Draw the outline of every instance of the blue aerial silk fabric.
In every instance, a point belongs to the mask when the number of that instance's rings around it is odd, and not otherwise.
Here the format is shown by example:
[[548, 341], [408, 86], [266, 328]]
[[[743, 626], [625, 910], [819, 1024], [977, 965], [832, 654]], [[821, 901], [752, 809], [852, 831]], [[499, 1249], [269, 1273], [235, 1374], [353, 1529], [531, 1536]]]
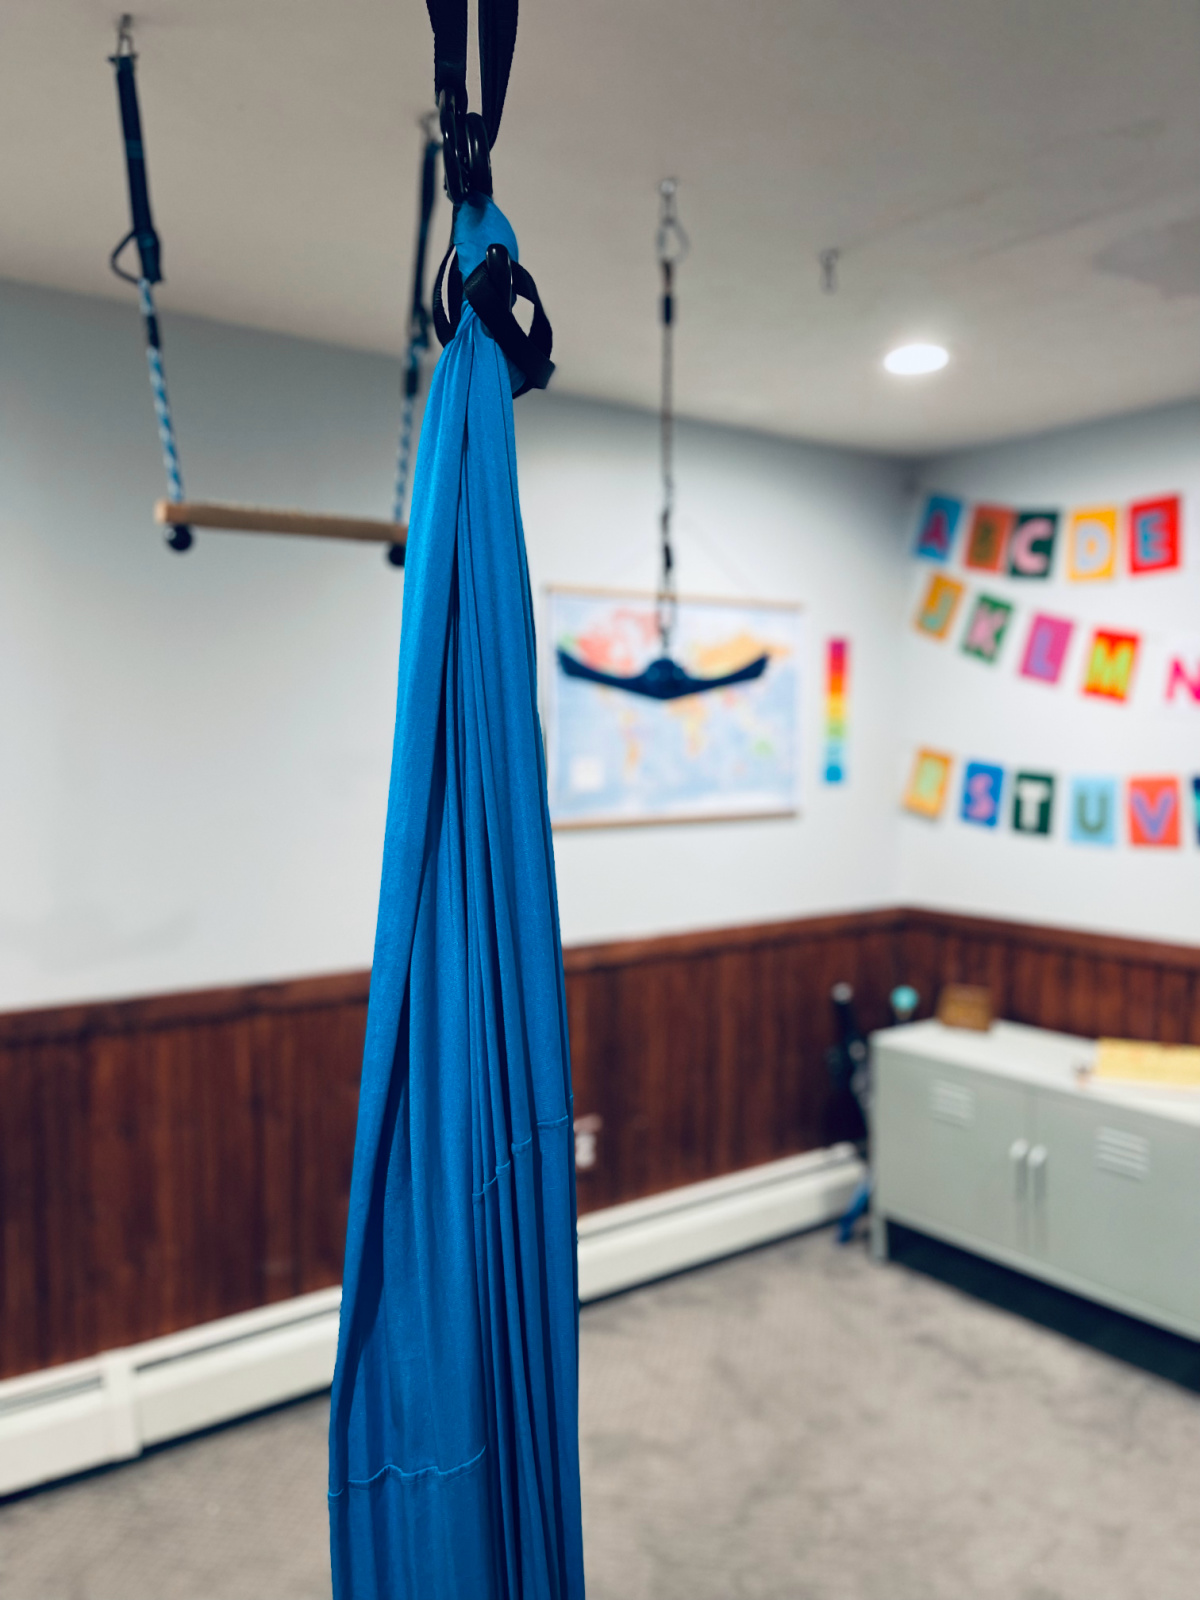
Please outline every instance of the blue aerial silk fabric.
[[[536, 704], [532, 605], [518, 500], [512, 405], [513, 369], [467, 304], [435, 371], [422, 427], [407, 551], [395, 740], [348, 1225], [340, 1334], [330, 1422], [330, 1521], [334, 1600], [583, 1600], [578, 1452], [578, 1322], [572, 1112], [563, 973], [542, 744]], [[461, 207], [454, 231], [464, 278], [495, 240], [518, 252], [509, 223], [492, 203]]]

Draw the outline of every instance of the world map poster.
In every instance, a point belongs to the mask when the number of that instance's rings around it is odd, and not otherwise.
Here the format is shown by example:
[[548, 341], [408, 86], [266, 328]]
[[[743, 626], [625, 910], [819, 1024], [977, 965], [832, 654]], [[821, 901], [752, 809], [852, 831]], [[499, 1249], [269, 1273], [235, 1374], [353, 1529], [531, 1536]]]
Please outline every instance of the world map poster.
[[558, 653], [564, 651], [588, 668], [621, 677], [637, 676], [662, 654], [653, 595], [555, 588], [547, 590], [548, 627], [544, 635], [542, 664], [551, 819], [558, 828], [786, 815], [798, 810], [802, 617], [799, 606], [767, 602], [680, 599], [671, 639], [670, 657], [694, 679], [719, 678], [766, 656], [766, 669], [754, 680], [662, 701], [567, 674]]

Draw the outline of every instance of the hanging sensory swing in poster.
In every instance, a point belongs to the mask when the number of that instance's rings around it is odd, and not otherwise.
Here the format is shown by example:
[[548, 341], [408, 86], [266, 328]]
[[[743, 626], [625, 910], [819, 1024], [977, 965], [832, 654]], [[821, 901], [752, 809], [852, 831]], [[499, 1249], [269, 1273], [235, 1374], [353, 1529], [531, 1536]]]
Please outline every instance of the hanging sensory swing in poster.
[[[602, 679], [620, 679], [642, 671], [657, 653], [659, 630], [655, 596], [638, 592], [553, 588], [547, 591], [548, 648], [555, 656], [544, 661], [546, 743], [551, 817], [557, 829], [615, 825], [791, 815], [799, 808], [799, 718], [803, 621], [800, 607], [787, 603], [679, 598], [674, 623], [672, 651], [696, 681], [726, 676], [766, 656], [766, 669], [748, 681], [666, 699], [631, 693]], [[590, 680], [576, 674], [580, 662], [594, 674]], [[575, 670], [561, 670], [564, 655]]]

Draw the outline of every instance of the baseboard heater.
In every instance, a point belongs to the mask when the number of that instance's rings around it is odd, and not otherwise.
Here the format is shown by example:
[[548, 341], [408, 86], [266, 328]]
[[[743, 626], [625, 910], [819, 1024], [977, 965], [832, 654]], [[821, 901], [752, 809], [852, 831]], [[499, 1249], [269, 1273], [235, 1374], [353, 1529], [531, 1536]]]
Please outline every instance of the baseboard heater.
[[[0, 1382], [0, 1495], [5, 1495], [138, 1455], [146, 1448], [329, 1387], [336, 1352], [340, 1290], [334, 1287], [222, 1319], [124, 1349]], [[827, 1222], [844, 1210], [863, 1172], [851, 1146], [835, 1146], [585, 1215], [579, 1222], [580, 1299], [588, 1301]]]

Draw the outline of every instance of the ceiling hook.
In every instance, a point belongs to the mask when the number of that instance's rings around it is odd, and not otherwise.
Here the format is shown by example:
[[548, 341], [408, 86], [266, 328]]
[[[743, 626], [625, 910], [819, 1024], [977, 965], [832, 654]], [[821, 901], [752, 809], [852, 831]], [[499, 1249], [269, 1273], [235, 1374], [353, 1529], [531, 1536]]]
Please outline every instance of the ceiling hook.
[[677, 264], [685, 258], [690, 249], [690, 241], [678, 218], [676, 208], [677, 180], [671, 177], [662, 179], [659, 185], [660, 205], [659, 224], [656, 237], [656, 246], [659, 261]]
[[839, 248], [834, 247], [821, 250], [818, 257], [821, 270], [821, 289], [827, 293], [835, 293], [837, 289], [837, 267], [842, 253]]
[[121, 13], [117, 23], [116, 57], [131, 56], [135, 55], [133, 37], [133, 17], [131, 13]]

